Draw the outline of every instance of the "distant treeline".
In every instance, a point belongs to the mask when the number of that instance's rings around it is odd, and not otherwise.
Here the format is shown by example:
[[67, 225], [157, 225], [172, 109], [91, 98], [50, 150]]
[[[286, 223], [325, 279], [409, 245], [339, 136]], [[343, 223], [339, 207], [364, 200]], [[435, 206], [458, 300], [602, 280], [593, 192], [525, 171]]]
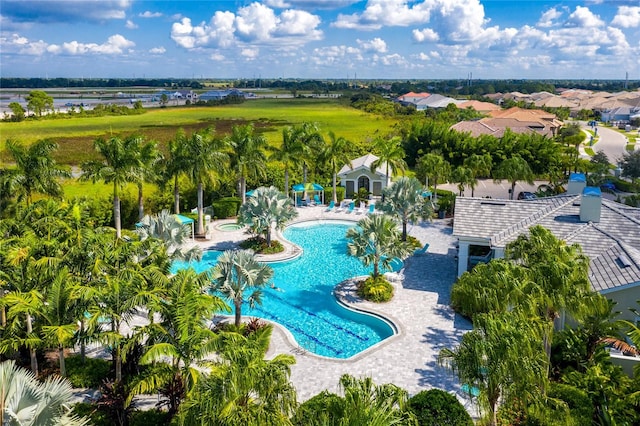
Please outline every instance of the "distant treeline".
[[[463, 96], [476, 97], [499, 92], [504, 93], [516, 91], [527, 94], [544, 91], [552, 93], [561, 88], [570, 88], [614, 92], [625, 90], [635, 90], [640, 88], [640, 81], [608, 80], [465, 80], [461, 79], [443, 80], [373, 80], [342, 79], [330, 80], [262, 79], [242, 79], [238, 80], [216, 80], [217, 83], [224, 82], [226, 86], [242, 89], [282, 89], [295, 93], [299, 91], [311, 92], [320, 94], [329, 92], [358, 90], [388, 95], [396, 95], [411, 92], [425, 92], [438, 93], [454, 96]], [[7, 89], [16, 88], [41, 89], [52, 88], [112, 88], [145, 87], [180, 89], [206, 90], [211, 80], [183, 79], [126, 79], [34, 78], [10, 78], [2, 77], [0, 81], [0, 87]]]

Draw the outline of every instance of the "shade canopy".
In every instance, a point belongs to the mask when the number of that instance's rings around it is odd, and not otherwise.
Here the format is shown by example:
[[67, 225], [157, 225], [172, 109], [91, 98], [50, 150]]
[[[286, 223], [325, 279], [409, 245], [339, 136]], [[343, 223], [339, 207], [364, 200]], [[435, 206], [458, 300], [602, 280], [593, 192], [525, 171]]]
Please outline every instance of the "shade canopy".
[[178, 214], [175, 215], [176, 220], [182, 224], [187, 224], [194, 223], [194, 219]]
[[304, 191], [310, 192], [323, 191], [324, 189], [320, 184], [314, 183], [308, 183], [305, 185], [300, 183], [300, 184], [293, 185], [292, 189], [296, 192], [306, 192]]
[[255, 191], [256, 190], [251, 190], [249, 191], [248, 191], [244, 194], [249, 197], [250, 197], [254, 195]]

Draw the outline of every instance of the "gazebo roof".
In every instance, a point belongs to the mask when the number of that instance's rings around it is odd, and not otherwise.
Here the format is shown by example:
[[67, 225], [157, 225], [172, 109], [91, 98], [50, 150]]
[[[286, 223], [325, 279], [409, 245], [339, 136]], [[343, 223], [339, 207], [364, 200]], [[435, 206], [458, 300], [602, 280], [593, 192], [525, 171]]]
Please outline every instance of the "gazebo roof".
[[[375, 161], [379, 159], [376, 155], [369, 153], [361, 157], [351, 160], [351, 169], [348, 164], [343, 166], [338, 173], [338, 176], [343, 176], [360, 169], [365, 169], [370, 170], [371, 164]], [[376, 168], [375, 173], [383, 177], [387, 176], [386, 175], [386, 163], [383, 162], [380, 166]]]

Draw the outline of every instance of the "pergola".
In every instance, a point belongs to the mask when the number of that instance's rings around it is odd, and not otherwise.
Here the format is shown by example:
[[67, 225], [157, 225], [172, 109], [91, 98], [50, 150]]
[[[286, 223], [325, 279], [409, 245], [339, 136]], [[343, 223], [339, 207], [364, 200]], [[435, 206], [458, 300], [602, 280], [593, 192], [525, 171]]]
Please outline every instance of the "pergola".
[[324, 187], [316, 183], [308, 183], [305, 185], [300, 183], [295, 185], [292, 187], [293, 191], [294, 201], [294, 205], [298, 206], [298, 193], [302, 193], [304, 198], [304, 193], [313, 193], [317, 192], [321, 194], [320, 195], [321, 203], [324, 204]]

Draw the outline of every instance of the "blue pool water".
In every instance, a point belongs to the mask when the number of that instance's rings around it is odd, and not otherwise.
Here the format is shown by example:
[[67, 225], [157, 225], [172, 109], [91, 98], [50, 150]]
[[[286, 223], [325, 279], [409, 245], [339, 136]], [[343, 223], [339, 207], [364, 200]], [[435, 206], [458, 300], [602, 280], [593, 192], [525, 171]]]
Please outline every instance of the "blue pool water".
[[[273, 281], [277, 289], [265, 288], [262, 304], [251, 310], [247, 304], [243, 306], [243, 315], [251, 315], [278, 322], [290, 331], [300, 346], [316, 354], [336, 358], [348, 358], [393, 335], [393, 330], [389, 324], [377, 317], [356, 312], [345, 308], [337, 302], [332, 292], [336, 284], [351, 277], [370, 273], [370, 268], [364, 268], [358, 259], [346, 256], [346, 244], [345, 233], [351, 225], [336, 223], [310, 223], [291, 226], [284, 231], [284, 237], [303, 248], [303, 255], [292, 261], [269, 264], [274, 270]], [[206, 251], [201, 262], [191, 265], [199, 271], [204, 271], [214, 265], [221, 252], [213, 251]], [[186, 267], [184, 263], [176, 267]]]

